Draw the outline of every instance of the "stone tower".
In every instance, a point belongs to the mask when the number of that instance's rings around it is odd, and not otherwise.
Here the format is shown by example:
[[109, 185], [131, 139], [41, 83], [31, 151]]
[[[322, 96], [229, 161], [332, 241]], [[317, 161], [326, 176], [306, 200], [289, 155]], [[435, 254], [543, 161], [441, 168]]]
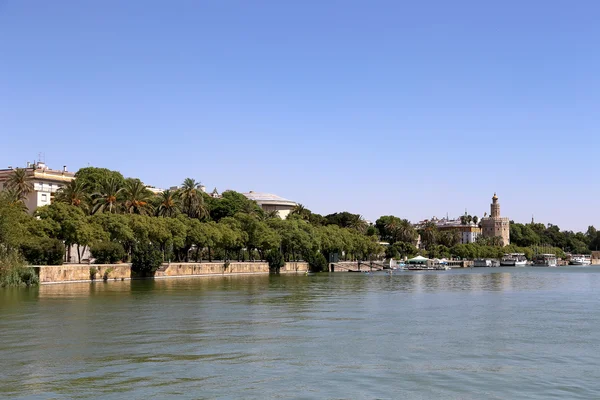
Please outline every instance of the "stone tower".
[[505, 217], [501, 217], [500, 210], [500, 206], [496, 192], [492, 198], [492, 203], [490, 207], [490, 216], [481, 220], [482, 234], [484, 238], [501, 237], [501, 245], [505, 246], [510, 243], [509, 218]]

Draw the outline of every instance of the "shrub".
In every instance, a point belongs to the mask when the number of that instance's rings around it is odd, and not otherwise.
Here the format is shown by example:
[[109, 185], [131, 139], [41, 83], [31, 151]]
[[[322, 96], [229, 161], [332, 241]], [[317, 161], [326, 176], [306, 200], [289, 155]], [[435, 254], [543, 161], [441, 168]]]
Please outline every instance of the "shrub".
[[142, 276], [152, 275], [160, 266], [162, 264], [163, 260], [162, 252], [154, 245], [150, 243], [142, 244], [144, 243], [139, 243], [133, 248], [132, 259], [132, 271]]
[[60, 265], [63, 263], [65, 252], [64, 244], [59, 239], [43, 238], [36, 238], [21, 244], [21, 250], [26, 262], [32, 265]]
[[0, 286], [6, 286], [33, 285], [39, 283], [39, 280], [33, 268], [23, 266], [23, 263], [17, 251], [9, 251], [0, 247]]
[[102, 264], [108, 264], [115, 263], [123, 259], [126, 255], [125, 251], [123, 247], [120, 243], [114, 242], [100, 242], [91, 247], [91, 252], [92, 256], [96, 259], [95, 263]]
[[314, 253], [309, 253], [304, 257], [306, 262], [309, 264], [310, 270], [314, 272], [318, 272], [327, 271], [327, 261], [325, 257], [319, 251]]
[[110, 275], [114, 270], [114, 268], [112, 267], [108, 267], [110, 268], [107, 268], [103, 275], [103, 280], [106, 281], [107, 281]]
[[94, 280], [96, 279], [96, 275], [98, 271], [97, 268], [93, 267], [90, 267], [89, 271], [90, 273], [90, 280]]
[[271, 273], [279, 273], [281, 267], [285, 266], [285, 261], [283, 256], [279, 250], [273, 249], [266, 254], [265, 258], [269, 265], [269, 269]]

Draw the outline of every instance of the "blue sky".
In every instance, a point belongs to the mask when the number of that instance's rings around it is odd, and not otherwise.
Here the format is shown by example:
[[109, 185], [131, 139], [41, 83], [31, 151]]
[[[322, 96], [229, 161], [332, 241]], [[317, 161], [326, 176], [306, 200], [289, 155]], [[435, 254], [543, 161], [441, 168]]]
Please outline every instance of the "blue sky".
[[552, 222], [565, 229], [585, 230], [590, 223], [599, 227], [596, 151], [599, 147], [600, 65], [600, 3], [593, 1], [417, 1], [126, 1], [30, 1], [0, 0], [0, 166], [21, 165], [43, 153], [51, 168], [67, 164], [71, 170], [89, 165], [111, 168], [155, 186], [168, 188], [191, 176], [211, 188], [271, 192], [299, 202], [315, 212], [352, 211], [372, 220], [391, 213], [415, 221], [433, 216], [470, 214], [482, 216], [497, 191], [504, 214], [518, 221]]

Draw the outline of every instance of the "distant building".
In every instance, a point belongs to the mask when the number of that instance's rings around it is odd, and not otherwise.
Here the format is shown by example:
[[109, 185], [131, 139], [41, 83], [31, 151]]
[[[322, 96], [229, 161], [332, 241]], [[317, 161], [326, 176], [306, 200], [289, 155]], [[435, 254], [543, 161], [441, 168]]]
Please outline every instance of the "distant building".
[[[54, 199], [55, 192], [75, 179], [75, 174], [67, 171], [67, 167], [64, 165], [62, 170], [54, 170], [47, 167], [45, 163], [41, 162], [33, 163], [28, 162], [25, 169], [33, 185], [33, 191], [27, 197], [24, 202], [31, 214], [39, 207], [51, 204]], [[6, 182], [15, 169], [11, 167], [0, 170], [0, 190], [4, 190]]]
[[474, 243], [481, 234], [482, 232], [481, 228], [472, 222], [464, 223], [460, 218], [454, 219], [445, 218], [439, 219], [434, 217], [430, 220], [424, 220], [415, 225], [416, 230], [424, 227], [426, 223], [433, 222], [440, 232], [459, 232], [460, 236], [460, 243], [463, 244]]
[[494, 193], [492, 200], [490, 216], [482, 219], [481, 224], [483, 237], [487, 238], [500, 237], [502, 246], [510, 244], [509, 218], [500, 216], [500, 205], [496, 193]]
[[297, 204], [296, 202], [289, 200], [273, 194], [250, 191], [250, 192], [242, 194], [247, 197], [247, 198], [256, 202], [264, 211], [268, 212], [273, 211], [277, 211], [280, 218], [285, 219]]
[[481, 234], [482, 233], [482, 229], [472, 222], [470, 223], [463, 224], [459, 218], [458, 220], [447, 220], [444, 222], [436, 224], [439, 231], [443, 232], [447, 231], [460, 233], [460, 243], [463, 244], [474, 243]]
[[146, 186], [146, 190], [147, 189], [151, 192], [156, 195], [160, 194], [164, 192], [164, 189], [153, 187], [155, 186]]

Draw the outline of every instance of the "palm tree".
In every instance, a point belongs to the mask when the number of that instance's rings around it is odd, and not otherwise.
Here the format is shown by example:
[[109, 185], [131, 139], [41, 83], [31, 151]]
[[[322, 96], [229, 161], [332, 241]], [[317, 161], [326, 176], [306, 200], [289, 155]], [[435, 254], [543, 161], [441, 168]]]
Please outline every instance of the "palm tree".
[[113, 177], [109, 177], [100, 182], [98, 191], [92, 195], [94, 206], [92, 210], [92, 214], [108, 210], [109, 213], [116, 212], [119, 199], [119, 194], [125, 189], [121, 186], [121, 182]]
[[138, 179], [128, 179], [125, 184], [124, 191], [123, 189], [124, 206], [127, 213], [134, 214], [142, 214], [146, 215], [152, 212], [150, 201], [152, 197], [152, 192], [148, 190], [144, 184]]
[[180, 208], [180, 201], [178, 193], [170, 190], [165, 190], [159, 195], [160, 199], [159, 205], [157, 209], [157, 216], [166, 217], [172, 217], [176, 216], [179, 212]]
[[437, 227], [433, 221], [428, 221], [421, 230], [420, 234], [421, 236], [421, 240], [425, 247], [427, 249], [436, 243], [438, 234]]
[[200, 190], [201, 183], [187, 177], [182, 184], [182, 187], [179, 189], [182, 206], [182, 211], [191, 218], [204, 218], [208, 213], [207, 209], [204, 203], [204, 199]]
[[349, 223], [349, 228], [353, 229], [359, 232], [360, 233], [365, 233], [367, 229], [368, 225], [366, 221], [359, 215], [354, 215]]
[[15, 207], [23, 211], [27, 211], [27, 208], [20, 194], [17, 190], [12, 188], [8, 188], [1, 192], [0, 193], [0, 199], [4, 202], [10, 207]]
[[298, 204], [292, 209], [291, 214], [298, 215], [302, 218], [300, 219], [308, 220], [311, 214], [310, 210], [306, 209], [304, 205], [300, 204]]
[[31, 178], [26, 169], [22, 168], [16, 168], [9, 176], [5, 184], [5, 189], [11, 189], [15, 190], [21, 200], [25, 199], [27, 195], [34, 191], [34, 187]]
[[239, 211], [245, 214], [246, 214], [260, 218], [263, 216], [264, 212], [256, 202], [252, 200], [246, 200], [242, 205]]
[[398, 242], [413, 243], [416, 241], [418, 234], [415, 229], [410, 222], [406, 219], [399, 220], [393, 219], [385, 225], [386, 229], [390, 232], [391, 238], [394, 242]]
[[414, 243], [418, 236], [418, 234], [412, 224], [406, 219], [402, 219], [398, 224], [395, 234], [398, 241], [409, 243]]
[[66, 185], [62, 187], [56, 192], [55, 197], [55, 201], [64, 203], [72, 205], [87, 210], [89, 206], [88, 202], [89, 198], [88, 187], [87, 182], [75, 179], [70, 182]]
[[278, 211], [276, 210], [271, 210], [269, 211], [264, 211], [264, 213], [262, 215], [261, 220], [265, 221], [270, 219], [274, 219], [275, 218], [280, 219], [280, 216]]

